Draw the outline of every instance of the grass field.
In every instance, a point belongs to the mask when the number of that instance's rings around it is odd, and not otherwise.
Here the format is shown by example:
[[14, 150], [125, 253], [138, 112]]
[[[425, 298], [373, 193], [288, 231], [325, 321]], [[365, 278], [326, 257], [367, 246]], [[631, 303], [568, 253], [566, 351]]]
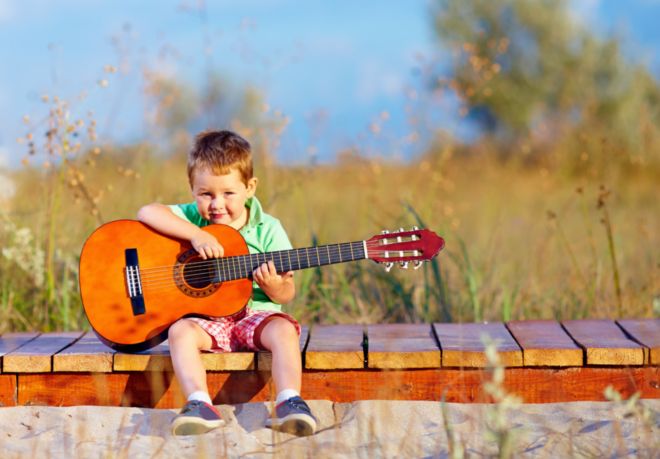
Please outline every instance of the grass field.
[[[295, 247], [366, 239], [384, 229], [428, 227], [446, 239], [446, 247], [435, 260], [418, 271], [393, 269], [390, 273], [369, 261], [298, 272], [296, 279], [298, 295], [288, 309], [304, 322], [343, 323], [498, 320], [544, 318], [622, 317], [649, 317], [660, 314], [660, 248], [657, 174], [650, 170], [599, 167], [577, 173], [562, 167], [504, 161], [486, 153], [459, 155], [448, 146], [406, 163], [343, 154], [335, 164], [311, 167], [276, 165], [267, 155], [257, 154], [258, 195], [268, 212], [281, 219]], [[0, 330], [87, 328], [77, 288], [77, 260], [84, 239], [103, 221], [134, 217], [139, 206], [152, 201], [171, 203], [189, 200], [183, 153], [165, 156], [145, 145], [122, 149], [102, 148], [44, 166], [33, 160], [33, 166], [5, 173], [16, 191], [2, 206], [0, 276]]]

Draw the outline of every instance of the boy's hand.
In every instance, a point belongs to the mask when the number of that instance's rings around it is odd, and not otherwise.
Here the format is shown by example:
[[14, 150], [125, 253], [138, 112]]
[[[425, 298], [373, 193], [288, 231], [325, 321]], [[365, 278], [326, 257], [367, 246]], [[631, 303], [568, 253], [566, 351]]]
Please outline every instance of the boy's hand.
[[202, 259], [223, 257], [224, 252], [224, 248], [213, 235], [200, 229], [190, 241], [194, 249], [198, 252]]
[[253, 272], [253, 278], [266, 294], [270, 298], [275, 302], [282, 304], [287, 303], [292, 300], [295, 293], [295, 289], [293, 281], [293, 273], [292, 271], [281, 274], [278, 273], [272, 260], [257, 267]]

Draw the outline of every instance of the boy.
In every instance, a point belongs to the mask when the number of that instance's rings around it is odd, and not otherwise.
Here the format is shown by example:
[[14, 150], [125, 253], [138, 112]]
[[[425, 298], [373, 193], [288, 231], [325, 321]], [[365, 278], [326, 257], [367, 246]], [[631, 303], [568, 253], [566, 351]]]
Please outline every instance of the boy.
[[[295, 294], [292, 272], [278, 273], [272, 261], [255, 268], [253, 275], [253, 298], [245, 309], [229, 317], [200, 318], [194, 317], [180, 319], [170, 327], [168, 334], [171, 357], [175, 374], [188, 401], [172, 423], [172, 430], [175, 435], [187, 435], [204, 433], [223, 425], [224, 421], [210, 398], [200, 351], [227, 352], [241, 350], [267, 350], [272, 352], [272, 376], [277, 392], [275, 418], [267, 421], [267, 425], [277, 430], [303, 435], [313, 434], [316, 428], [316, 420], [300, 395], [302, 367], [299, 346], [300, 326], [294, 318], [281, 312], [281, 305], [292, 300]], [[237, 229], [245, 239], [251, 253], [291, 249], [291, 244], [279, 221], [263, 212], [255, 194], [258, 180], [253, 175], [251, 148], [248, 142], [237, 134], [227, 131], [208, 131], [198, 135], [188, 158], [188, 177], [195, 203], [168, 206], [156, 203], [142, 207], [138, 212], [138, 219], [161, 233], [189, 241], [203, 259], [223, 256], [222, 242], [200, 228], [209, 224], [225, 224]]]

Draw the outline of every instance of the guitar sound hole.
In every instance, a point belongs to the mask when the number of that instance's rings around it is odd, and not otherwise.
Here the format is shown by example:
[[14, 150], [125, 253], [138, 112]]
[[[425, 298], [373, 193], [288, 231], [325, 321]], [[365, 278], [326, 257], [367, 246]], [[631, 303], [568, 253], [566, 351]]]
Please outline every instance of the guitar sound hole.
[[184, 265], [183, 273], [183, 277], [186, 284], [195, 289], [203, 289], [212, 284], [215, 277], [215, 274], [212, 265], [208, 263], [188, 263]]

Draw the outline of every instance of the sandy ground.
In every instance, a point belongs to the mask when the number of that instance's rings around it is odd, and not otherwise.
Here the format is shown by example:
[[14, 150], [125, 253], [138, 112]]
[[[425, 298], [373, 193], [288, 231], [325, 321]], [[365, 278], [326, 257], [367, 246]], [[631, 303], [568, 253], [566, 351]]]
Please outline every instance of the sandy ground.
[[311, 437], [300, 438], [275, 432], [263, 427], [271, 406], [263, 403], [219, 406], [228, 423], [225, 427], [197, 437], [175, 437], [170, 434], [169, 424], [176, 410], [80, 406], [71, 407], [20, 406], [0, 408], [0, 458], [58, 458], [245, 457], [267, 458], [324, 457], [409, 457], [440, 458], [451, 457], [448, 431], [452, 438], [453, 451], [469, 457], [496, 457], [503, 438], [494, 433], [499, 420], [505, 424], [501, 431], [509, 435], [511, 450], [516, 457], [637, 457], [660, 458], [660, 400], [645, 400], [632, 406], [611, 402], [583, 402], [552, 404], [527, 404], [508, 409], [506, 414], [493, 417], [497, 410], [495, 405], [447, 403], [444, 408], [437, 402], [381, 401], [363, 401], [352, 403], [334, 403], [322, 400], [309, 402], [320, 423], [320, 430]]

